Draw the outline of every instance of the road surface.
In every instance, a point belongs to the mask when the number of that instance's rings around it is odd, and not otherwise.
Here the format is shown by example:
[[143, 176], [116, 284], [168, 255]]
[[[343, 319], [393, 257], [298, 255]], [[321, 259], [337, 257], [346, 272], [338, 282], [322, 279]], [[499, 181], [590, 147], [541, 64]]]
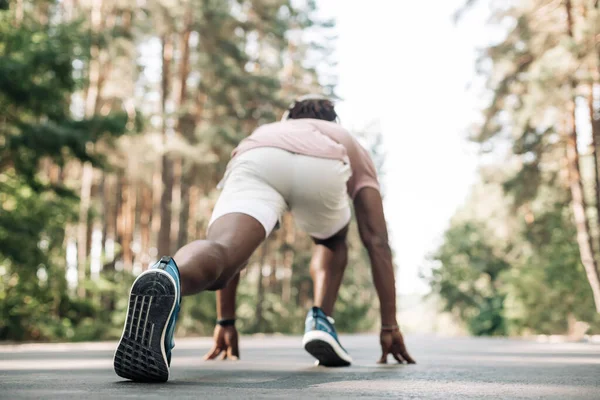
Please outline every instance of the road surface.
[[122, 380], [112, 371], [112, 359], [115, 343], [107, 343], [0, 346], [0, 399], [105, 399], [109, 398], [140, 399], [177, 399], [181, 398], [232, 399], [320, 398], [325, 399], [425, 398], [448, 399], [490, 398], [531, 399], [600, 399], [600, 344], [555, 344], [503, 339], [442, 338], [424, 336], [408, 336], [407, 342], [417, 365], [375, 365], [379, 350], [376, 335], [365, 336], [342, 336], [343, 343], [356, 360], [351, 367], [331, 369], [313, 366], [313, 361], [300, 347], [300, 338], [279, 336], [257, 337], [243, 337], [241, 342], [242, 360], [237, 362], [227, 361], [204, 362], [201, 357], [210, 347], [211, 339], [179, 339], [175, 350], [170, 381], [166, 384], [138, 384]]

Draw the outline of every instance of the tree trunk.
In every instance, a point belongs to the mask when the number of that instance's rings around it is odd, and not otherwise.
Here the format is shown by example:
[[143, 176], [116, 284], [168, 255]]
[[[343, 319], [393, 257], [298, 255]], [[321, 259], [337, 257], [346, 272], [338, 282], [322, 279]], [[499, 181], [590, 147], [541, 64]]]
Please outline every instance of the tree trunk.
[[280, 261], [280, 251], [279, 253], [280, 245], [278, 250], [273, 252], [271, 256], [271, 261], [270, 263], [271, 267], [270, 274], [268, 280], [268, 287], [270, 294], [277, 290], [276, 289], [278, 284], [277, 279], [277, 271], [280, 264], [279, 259]]
[[173, 190], [171, 208], [172, 212], [171, 231], [170, 237], [172, 238], [171, 249], [173, 252], [173, 246], [177, 245], [176, 241], [178, 237], [180, 226], [181, 200], [182, 162], [184, 161], [180, 158], [173, 159]]
[[43, 179], [41, 180], [47, 181], [52, 184], [52, 177], [51, 179], [52, 171], [52, 166], [54, 165], [53, 161], [49, 158], [45, 158], [40, 161], [39, 166], [39, 176]]
[[600, 252], [600, 167], [598, 153], [600, 150], [600, 121], [596, 118], [596, 114], [594, 104], [594, 83], [591, 83], [589, 89], [588, 100], [588, 104], [590, 119], [592, 130], [592, 152], [594, 163], [594, 175], [593, 173], [594, 181], [595, 196], [596, 214], [596, 227], [598, 235], [596, 240], [597, 248], [597, 252]]
[[[85, 115], [89, 118], [95, 113], [100, 95], [102, 75], [102, 69], [100, 57], [100, 49], [94, 41], [90, 47], [90, 56], [88, 76], [89, 83], [86, 89], [85, 98]], [[92, 0], [92, 5], [90, 19], [92, 32], [100, 32], [102, 28], [102, 4], [103, 0]]]
[[[190, 231], [193, 239], [200, 237], [203, 225], [202, 223], [203, 219], [199, 214], [199, 201], [202, 195], [207, 192], [202, 185], [198, 184], [198, 180], [195, 179], [196, 175], [201, 174], [201, 168], [196, 165], [191, 168], [191, 171], [185, 173], [186, 178], [190, 186], [189, 197], [190, 210], [189, 212], [191, 217], [190, 224]], [[205, 93], [198, 91], [194, 104], [193, 117], [190, 121], [193, 129], [190, 129], [190, 136], [195, 140], [195, 132], [201, 124], [204, 114], [205, 105], [208, 97]]]
[[[181, 60], [179, 74], [179, 91], [177, 109], [180, 110], [177, 127], [178, 132], [191, 144], [195, 142], [194, 138], [195, 126], [188, 117], [189, 113], [185, 111], [185, 104], [187, 96], [187, 80], [189, 75], [190, 49], [190, 45], [189, 41], [192, 29], [193, 13], [193, 9], [188, 8], [185, 18], [184, 29], [180, 38]], [[189, 224], [189, 209], [190, 205], [189, 192], [192, 180], [192, 173], [189, 161], [182, 158], [178, 166], [179, 168], [178, 180], [179, 188], [178, 192], [179, 196], [178, 208], [179, 212], [179, 217], [177, 225], [177, 247], [179, 248], [187, 243]]]
[[160, 231], [161, 217], [159, 219], [162, 194], [162, 157], [156, 164], [152, 180], [152, 204], [151, 233], [151, 237], [150, 241], [151, 247], [151, 256], [156, 256], [155, 252], [157, 247], [159, 232]]
[[78, 288], [77, 292], [80, 297], [84, 297], [86, 292], [83, 283], [86, 277], [87, 255], [88, 216], [90, 207], [91, 197], [91, 189], [93, 177], [93, 167], [88, 161], [82, 166], [80, 203], [79, 212], [79, 216], [77, 228], [77, 251], [78, 273]]
[[[583, 183], [580, 171], [579, 156], [577, 145], [576, 100], [576, 96], [577, 82], [571, 78], [570, 87], [570, 91], [571, 99], [568, 106], [569, 108], [568, 123], [566, 139], [566, 149], [567, 165], [572, 206], [577, 232], [577, 240], [582, 263], [586, 272], [587, 278], [592, 290], [594, 300], [597, 312], [600, 312], [600, 274], [593, 248], [593, 244], [588, 217], [586, 214], [586, 204], [583, 187]], [[572, 38], [574, 37], [572, 9], [571, 0], [566, 0], [567, 28], [568, 35]]]
[[[158, 236], [158, 257], [162, 257], [171, 253], [171, 232], [173, 181], [173, 165], [166, 152], [162, 157], [162, 170], [161, 174], [162, 186], [162, 192], [160, 206], [160, 228]], [[161, 101], [163, 146], [166, 148], [168, 140], [167, 131], [167, 114], [166, 105], [169, 94], [170, 80], [170, 68], [173, 56], [173, 47], [170, 35], [166, 34], [161, 37], [162, 47], [162, 97]]]
[[57, 186], [61, 184], [62, 184], [61, 177], [61, 167], [53, 163], [50, 165], [49, 178], [50, 184]]
[[152, 188], [144, 184], [141, 189], [140, 231], [140, 241], [141, 255], [140, 259], [142, 263], [142, 269], [145, 270], [150, 262], [149, 252], [151, 240], [151, 229], [153, 205], [152, 196]]
[[198, 216], [198, 205], [201, 193], [198, 185], [194, 185], [190, 188], [189, 199], [189, 204], [190, 202], [189, 211], [190, 217], [189, 222], [191, 239], [192, 237], [195, 241], [200, 235], [200, 222]]
[[62, 11], [63, 17], [65, 21], [71, 21], [74, 19], [74, 15], [75, 1], [73, 0], [64, 0], [62, 3]]
[[[86, 242], [85, 253], [89, 260], [92, 244], [92, 238], [93, 226], [95, 222], [92, 213], [92, 209], [91, 205], [93, 204], [93, 200], [96, 196], [96, 187], [93, 183], [93, 178], [92, 180], [92, 184], [90, 192], [90, 206], [88, 210], [86, 222]], [[94, 170], [91, 171], [94, 172]]]
[[179, 249], [188, 243], [188, 237], [190, 222], [191, 205], [190, 198], [191, 181], [194, 171], [183, 171], [181, 180], [180, 195], [181, 200], [180, 204], [179, 225], [179, 230], [177, 240], [177, 245]]
[[[108, 218], [109, 220], [107, 228], [107, 238], [111, 238], [111, 246], [105, 245], [106, 256], [107, 258], [106, 262], [113, 262], [113, 268], [117, 257], [117, 253], [115, 250], [116, 243], [121, 243], [119, 225], [121, 205], [122, 181], [123, 172], [117, 172], [111, 179], [113, 183], [111, 186], [115, 189], [111, 193], [111, 198], [109, 202], [110, 206], [110, 214]], [[123, 252], [119, 252], [120, 255]]]
[[38, 22], [43, 25], [49, 25], [50, 10], [51, 2], [43, 1], [35, 2], [34, 14]]
[[130, 198], [130, 185], [125, 174], [120, 177], [121, 183], [121, 194], [118, 224], [118, 234], [119, 242], [123, 256], [123, 266], [124, 270], [131, 270], [131, 242], [128, 233]]
[[109, 232], [109, 226], [111, 219], [111, 209], [109, 197], [109, 193], [111, 193], [110, 177], [107, 173], [103, 173], [101, 182], [100, 186], [101, 190], [100, 197], [101, 195], [102, 209], [102, 241], [101, 246], [103, 254], [105, 253], [107, 237]]
[[292, 271], [294, 259], [294, 250], [286, 250], [284, 253], [284, 263], [283, 261], [284, 268], [283, 270], [284, 272], [282, 284], [282, 302], [287, 305], [291, 300], [291, 294], [292, 284], [291, 286], [292, 278]]
[[593, 5], [594, 10], [589, 13], [586, 11], [585, 19], [589, 21], [589, 16], [591, 13], [591, 29], [594, 34], [590, 36], [591, 43], [594, 50], [593, 55], [591, 58], [590, 73], [592, 80], [589, 87], [588, 104], [590, 119], [592, 130], [592, 150], [595, 168], [594, 169], [594, 176], [597, 224], [597, 235], [596, 242], [598, 246], [598, 254], [600, 254], [600, 161], [598, 153], [600, 152], [600, 116], [597, 112], [596, 101], [596, 97], [594, 93], [594, 88], [599, 88], [600, 82], [600, 42], [598, 38], [599, 28], [597, 20], [599, 9], [600, 1], [596, 0]]
[[132, 271], [133, 267], [133, 261], [134, 257], [132, 245], [133, 243], [133, 232], [135, 224], [134, 220], [136, 204], [136, 186], [132, 183], [126, 182], [124, 177], [124, 184], [122, 190], [122, 196], [123, 200], [122, 207], [122, 242], [123, 262], [124, 270], [128, 271]]
[[[114, 240], [116, 245], [118, 243], [122, 248], [123, 240], [123, 217], [122, 213], [123, 209], [122, 205], [123, 203], [123, 193], [126, 189], [126, 183], [124, 173], [120, 172], [117, 177], [117, 181], [115, 194], [114, 215], [114, 223], [115, 235]], [[122, 250], [118, 253], [122, 255]]]
[[567, 153], [568, 172], [572, 201], [572, 206], [577, 232], [577, 240], [580, 252], [581, 261], [585, 269], [588, 280], [591, 287], [597, 312], [600, 312], [600, 274], [596, 260], [594, 256], [589, 223], [586, 213], [586, 204], [584, 196], [583, 187], [579, 164], [579, 156], [577, 146], [577, 128], [575, 120], [575, 101], [573, 100], [570, 106], [570, 121], [566, 147]]
[[[91, 240], [91, 226], [93, 222], [89, 217], [91, 201], [91, 193], [93, 177], [93, 168], [90, 162], [85, 162], [82, 168], [79, 216], [77, 232], [78, 273], [80, 286], [85, 278], [87, 261]], [[86, 117], [91, 118], [95, 113], [99, 102], [102, 80], [102, 69], [100, 63], [100, 49], [95, 43], [90, 46], [90, 54], [89, 69], [88, 73], [89, 83], [86, 89], [84, 110]], [[102, 19], [102, 0], [94, 0], [92, 3], [91, 16], [91, 31], [96, 32], [101, 31]], [[79, 286], [78, 293], [81, 296], [85, 296], [85, 288]]]
[[170, 242], [172, 210], [171, 209], [172, 203], [173, 181], [173, 169], [172, 162], [165, 153], [162, 158], [162, 172], [161, 176], [162, 184], [162, 192], [160, 206], [160, 229], [158, 235], [158, 256], [160, 257], [171, 254], [171, 242]]
[[24, 0], [18, 0], [16, 1], [15, 12], [15, 24], [16, 26], [20, 26], [23, 20], [24, 15], [24, 11], [23, 4]]

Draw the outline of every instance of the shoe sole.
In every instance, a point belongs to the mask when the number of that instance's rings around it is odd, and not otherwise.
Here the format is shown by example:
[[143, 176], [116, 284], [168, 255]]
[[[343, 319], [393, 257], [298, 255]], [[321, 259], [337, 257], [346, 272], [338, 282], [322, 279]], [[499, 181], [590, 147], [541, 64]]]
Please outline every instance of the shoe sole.
[[169, 377], [169, 369], [165, 349], [164, 342], [168, 324], [176, 304], [177, 290], [174, 279], [163, 270], [155, 269], [143, 272], [135, 281], [130, 292], [127, 316], [122, 336], [114, 356], [114, 369], [118, 376], [135, 381], [144, 382], [166, 382]]
[[342, 348], [332, 336], [322, 331], [312, 331], [305, 334], [303, 340], [303, 345], [306, 351], [318, 360], [320, 366], [331, 367], [342, 367], [351, 365], [352, 359]]

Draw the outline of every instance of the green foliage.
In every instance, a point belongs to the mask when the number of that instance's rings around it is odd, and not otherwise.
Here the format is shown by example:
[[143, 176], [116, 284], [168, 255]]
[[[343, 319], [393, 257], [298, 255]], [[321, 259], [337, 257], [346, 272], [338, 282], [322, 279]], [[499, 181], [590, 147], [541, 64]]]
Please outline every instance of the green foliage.
[[[261, 0], [240, 1], [184, 0], [176, 7], [162, 0], [143, 4], [127, 1], [104, 3], [101, 10], [92, 9], [93, 4], [25, 1], [7, 11], [0, 11], [0, 239], [0, 339], [23, 340], [87, 340], [118, 337], [124, 322], [128, 288], [134, 278], [132, 265], [149, 264], [151, 245], [124, 263], [124, 253], [140, 243], [133, 237], [144, 216], [138, 207], [130, 213], [131, 201], [143, 204], [139, 194], [150, 188], [157, 162], [164, 154], [182, 164], [182, 184], [198, 190], [201, 205], [192, 218], [198, 235], [205, 227], [216, 195], [214, 187], [223, 174], [232, 149], [258, 125], [276, 120], [294, 97], [318, 90], [333, 95], [334, 79], [316, 73], [318, 64], [329, 62], [329, 43], [312, 43], [302, 39], [304, 29], [317, 29], [326, 34], [333, 21], [319, 21], [315, 1]], [[312, 301], [312, 285], [309, 273], [311, 241], [299, 232], [291, 242], [281, 230], [270, 239], [267, 263], [273, 270], [267, 277], [255, 256], [241, 281], [238, 305], [241, 332], [302, 332], [305, 313]], [[368, 261], [354, 228], [350, 236], [351, 250], [348, 269], [337, 306], [338, 327], [345, 332], [370, 328], [378, 315], [372, 288]], [[102, 222], [106, 239], [115, 241], [115, 252], [103, 244], [101, 273], [91, 277], [91, 258], [81, 267], [87, 276], [75, 288], [73, 279], [67, 281], [66, 248], [81, 239], [74, 233]], [[214, 292], [184, 299], [178, 334], [211, 334], [216, 316]], [[176, 54], [162, 70], [162, 82], [150, 78], [152, 66], [145, 65], [138, 51], [166, 39]], [[81, 212], [76, 194], [81, 188], [81, 163], [90, 162], [95, 168], [87, 221], [76, 221]], [[182, 46], [188, 30], [190, 51], [186, 91], [179, 92], [182, 76]], [[98, 91], [95, 105], [86, 104], [93, 84]], [[122, 134], [135, 130], [145, 133], [134, 138]], [[274, 272], [291, 269], [283, 279]], [[126, 232], [129, 217], [136, 225]], [[100, 21], [91, 18], [99, 10]], [[293, 256], [284, 262], [282, 255]], [[383, 157], [376, 156], [379, 167]], [[158, 145], [157, 134], [163, 135]]]
[[557, 203], [536, 218], [532, 225], [523, 228], [524, 241], [531, 246], [531, 252], [525, 255], [506, 278], [509, 294], [516, 306], [509, 317], [516, 332], [528, 331], [549, 334], [568, 331], [568, 317], [572, 315], [576, 320], [590, 323], [594, 332], [600, 330], [600, 319], [595, 311], [591, 291], [580, 258], [575, 236], [576, 234], [570, 213], [566, 211], [563, 204]]
[[[590, 323], [592, 333], [600, 331], [600, 319], [595, 312], [590, 288], [580, 259], [575, 237], [576, 233], [569, 210], [562, 201], [545, 205], [532, 223], [526, 223], [522, 214], [514, 214], [510, 217], [518, 228], [504, 238], [493, 232], [505, 229], [503, 225], [511, 222], [487, 218], [483, 219], [470, 211], [456, 219], [445, 234], [443, 244], [433, 257], [437, 264], [431, 276], [432, 289], [443, 299], [445, 310], [457, 315], [473, 335], [487, 335], [537, 333], [544, 334], [566, 333], [570, 330], [569, 318]], [[493, 203], [493, 197], [488, 197], [488, 206], [499, 208], [508, 206]], [[471, 199], [464, 208], [469, 208], [475, 199]]]
[[0, 12], [0, 107], [2, 114], [0, 126], [0, 338], [23, 340], [73, 336], [86, 324], [91, 326], [99, 310], [85, 300], [78, 300], [68, 295], [64, 265], [65, 256], [64, 251], [65, 227], [76, 219], [77, 198], [65, 187], [42, 180], [38, 174], [41, 161], [50, 159], [60, 166], [71, 160], [91, 161], [100, 166], [102, 158], [90, 151], [90, 144], [108, 136], [118, 136], [124, 132], [126, 120], [123, 114], [112, 114], [106, 117], [95, 116], [86, 120], [73, 119], [70, 110], [70, 96], [81, 84], [74, 76], [73, 65], [85, 42], [85, 35], [76, 24], [45, 24], [38, 22], [27, 12], [18, 26], [13, 21], [14, 15], [10, 12]]
[[470, 332], [475, 335], [506, 335], [506, 322], [503, 314], [504, 310], [504, 296], [499, 290], [501, 283], [501, 274], [508, 269], [509, 265], [500, 257], [496, 256], [494, 247], [489, 243], [491, 237], [484, 227], [479, 224], [471, 222], [465, 222], [453, 226], [446, 232], [443, 244], [435, 255], [433, 259], [441, 264], [441, 268], [435, 269], [431, 278], [432, 289], [439, 294], [445, 301], [446, 310], [457, 314], [466, 324]]
[[83, 161], [100, 162], [98, 156], [90, 152], [87, 144], [97, 141], [106, 136], [116, 136], [123, 133], [127, 118], [124, 113], [112, 114], [108, 117], [94, 117], [84, 120], [73, 119], [70, 110], [70, 95], [83, 83], [75, 78], [73, 64], [82, 52], [82, 47], [86, 42], [86, 37], [77, 24], [42, 25], [27, 17], [16, 30], [10, 21], [11, 13], [0, 13], [0, 104], [4, 117], [2, 125], [0, 148], [0, 171], [10, 167], [14, 168], [19, 175], [26, 177], [34, 184], [38, 165], [41, 160], [48, 157], [59, 165], [64, 165], [67, 159], [74, 157]]
[[[482, 182], [476, 185], [470, 198], [445, 235], [444, 242], [434, 257], [438, 264], [432, 276], [432, 286], [445, 302], [446, 310], [456, 313], [474, 334], [569, 333], [573, 320], [589, 323], [592, 332], [598, 332], [600, 319], [595, 311], [590, 287], [580, 257], [567, 176], [575, 172], [564, 167], [568, 114], [574, 97], [584, 94], [583, 85], [591, 82], [588, 70], [597, 62], [598, 54], [586, 37], [585, 27], [595, 26], [599, 15], [597, 8], [583, 2], [562, 3], [551, 6], [550, 1], [499, 3], [492, 3], [492, 20], [505, 30], [505, 37], [481, 51], [479, 69], [487, 84], [491, 100], [482, 113], [484, 121], [471, 138], [507, 161], [482, 170]], [[584, 183], [598, 184], [593, 173], [587, 178], [587, 169], [593, 172], [593, 166], [583, 163]], [[577, 90], [578, 81], [583, 86]]]

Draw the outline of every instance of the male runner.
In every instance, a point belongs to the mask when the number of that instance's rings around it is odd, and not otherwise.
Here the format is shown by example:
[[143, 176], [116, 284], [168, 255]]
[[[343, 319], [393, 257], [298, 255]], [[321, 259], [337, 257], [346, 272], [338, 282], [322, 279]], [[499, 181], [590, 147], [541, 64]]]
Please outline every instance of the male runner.
[[337, 116], [332, 102], [318, 95], [297, 100], [286, 113], [284, 121], [261, 126], [235, 149], [222, 182], [223, 190], [213, 212], [206, 239], [192, 242], [179, 250], [173, 258], [165, 257], [137, 277], [131, 289], [128, 311], [123, 333], [115, 354], [114, 369], [119, 376], [138, 381], [164, 381], [168, 379], [174, 333], [181, 297], [207, 290], [219, 290], [219, 316], [222, 322], [215, 329], [216, 346], [213, 353], [223, 348], [235, 357], [232, 337], [237, 335], [233, 326], [235, 295], [239, 273], [251, 255], [276, 226], [282, 214], [289, 208], [298, 226], [311, 236], [315, 244], [311, 267], [315, 288], [315, 306], [307, 315], [304, 347], [325, 366], [349, 365], [351, 359], [338, 340], [331, 315], [347, 261], [346, 237], [351, 214], [348, 196], [353, 200], [361, 239], [369, 254], [375, 285], [380, 302], [382, 355], [379, 362], [385, 363], [389, 353], [399, 362], [415, 363], [406, 350], [396, 319], [396, 304], [394, 272], [382, 202], [374, 166], [366, 150], [345, 130], [335, 123]]

